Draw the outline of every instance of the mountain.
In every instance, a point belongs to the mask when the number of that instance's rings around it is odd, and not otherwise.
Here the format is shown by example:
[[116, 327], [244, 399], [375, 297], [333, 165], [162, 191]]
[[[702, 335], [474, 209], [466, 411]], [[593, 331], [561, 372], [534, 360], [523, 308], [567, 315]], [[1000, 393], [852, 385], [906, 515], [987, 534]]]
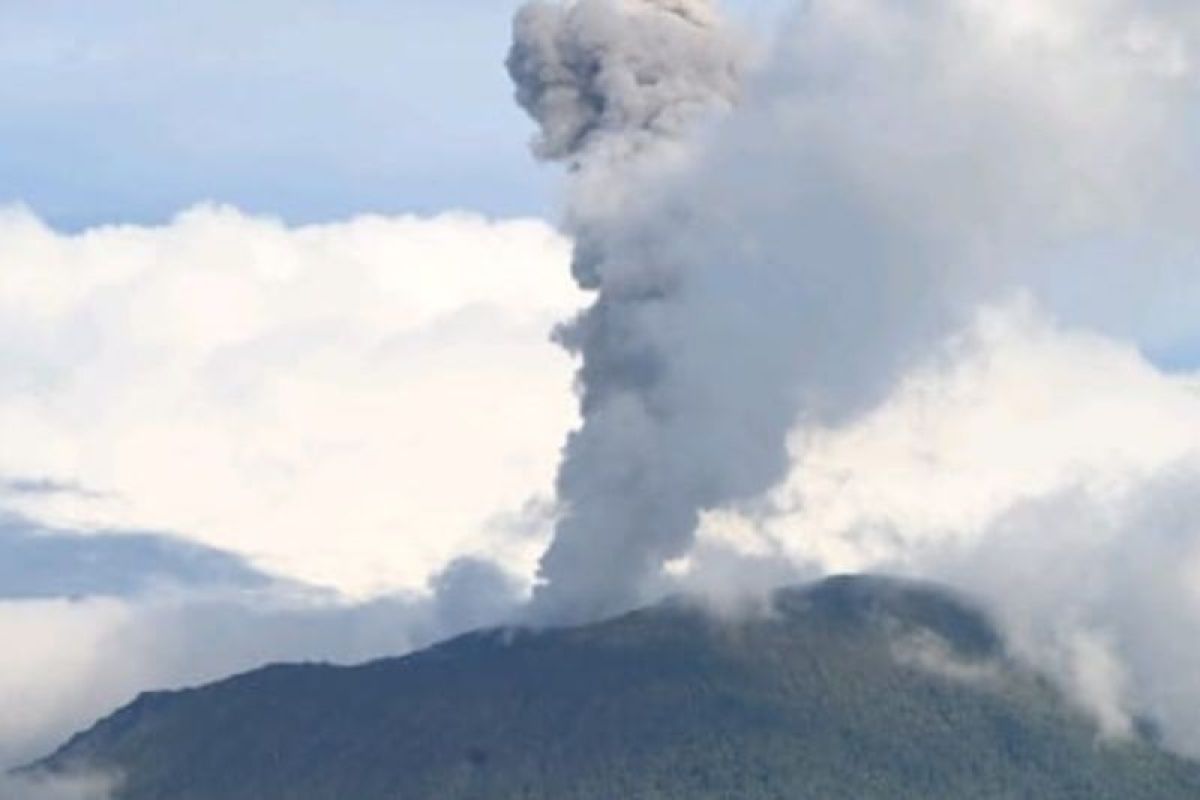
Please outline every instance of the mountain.
[[77, 737], [35, 769], [56, 773], [84, 769], [116, 770], [125, 777], [119, 800], [623, 800], [955, 798], [1200, 798], [1200, 767], [1156, 748], [1149, 740], [1107, 741], [1044, 680], [1014, 664], [985, 616], [939, 588], [879, 578], [838, 578], [777, 594], [774, 614], [722, 622], [677, 600], [583, 628], [538, 631], [492, 631], [468, 635], [410, 656], [346, 668], [318, 665], [273, 666], [194, 690], [147, 694]]

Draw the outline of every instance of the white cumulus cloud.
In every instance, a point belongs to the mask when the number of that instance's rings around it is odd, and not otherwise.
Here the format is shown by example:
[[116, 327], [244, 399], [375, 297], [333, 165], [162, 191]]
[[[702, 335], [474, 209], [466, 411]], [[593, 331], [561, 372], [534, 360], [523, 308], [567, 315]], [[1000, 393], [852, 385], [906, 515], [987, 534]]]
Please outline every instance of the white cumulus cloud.
[[356, 594], [419, 585], [457, 556], [470, 550], [519, 561], [530, 545], [495, 536], [495, 528], [533, 499], [550, 493], [556, 450], [574, 418], [570, 360], [548, 342], [549, 331], [580, 302], [567, 277], [568, 246], [548, 225], [535, 221], [493, 222], [463, 213], [428, 219], [374, 217], [296, 228], [222, 207], [198, 207], [162, 227], [111, 226], [64, 236], [18, 208], [0, 216], [0, 475], [71, 481], [88, 493], [27, 493], [16, 510], [76, 527], [111, 525], [169, 531], [249, 556], [261, 567]]

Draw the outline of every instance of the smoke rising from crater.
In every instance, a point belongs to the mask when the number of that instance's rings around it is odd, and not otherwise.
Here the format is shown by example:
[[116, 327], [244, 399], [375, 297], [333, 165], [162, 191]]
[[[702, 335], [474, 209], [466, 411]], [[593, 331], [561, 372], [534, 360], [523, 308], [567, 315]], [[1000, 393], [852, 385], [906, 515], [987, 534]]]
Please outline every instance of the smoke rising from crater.
[[731, 108], [738, 92], [743, 52], [707, 0], [587, 0], [571, 4], [532, 3], [519, 12], [508, 67], [517, 87], [517, 99], [542, 127], [533, 149], [540, 157], [567, 161], [575, 171], [569, 225], [577, 240], [572, 269], [580, 286], [600, 292], [596, 304], [558, 332], [563, 343], [584, 359], [579, 384], [586, 425], [569, 440], [558, 479], [558, 493], [565, 506], [553, 544], [542, 560], [541, 573], [545, 583], [535, 601], [549, 616], [574, 621], [617, 610], [630, 602], [655, 566], [681, 553], [703, 500], [694, 476], [685, 476], [666, 398], [653, 397], [664, 381], [667, 358], [651, 327], [678, 287], [673, 265], [644, 255], [618, 252], [629, 205], [638, 201], [639, 171], [680, 160], [688, 131], [705, 117]]
[[[1055, 287], [1102, 272], [1085, 257], [1098, 238], [1139, 258], [1109, 272], [1114, 290], [1142, 270], [1165, 274], [1195, 200], [1183, 179], [1196, 164], [1185, 142], [1184, 100], [1195, 91], [1187, 57], [1196, 19], [1183, 5], [1059, 0], [998, 6], [966, 0], [810, 2], [797, 12], [765, 58], [751, 70], [748, 46], [708, 3], [640, 0], [579, 0], [566, 3], [535, 2], [519, 12], [509, 66], [521, 104], [541, 126], [534, 152], [572, 167], [566, 224], [576, 241], [573, 270], [578, 284], [596, 293], [592, 306], [560, 331], [560, 341], [578, 355], [583, 426], [568, 441], [557, 480], [561, 511], [553, 541], [542, 560], [535, 606], [547, 619], [580, 620], [637, 604], [668, 562], [688, 554], [702, 513], [754, 501], [781, 479], [790, 465], [786, 436], [797, 424], [841, 424], [874, 407], [902, 375], [987, 303], [1027, 286], [1052, 305]], [[1103, 302], [1071, 297], [1070, 314], [1107, 325]], [[1186, 269], [1161, 285], [1180, 285]]]

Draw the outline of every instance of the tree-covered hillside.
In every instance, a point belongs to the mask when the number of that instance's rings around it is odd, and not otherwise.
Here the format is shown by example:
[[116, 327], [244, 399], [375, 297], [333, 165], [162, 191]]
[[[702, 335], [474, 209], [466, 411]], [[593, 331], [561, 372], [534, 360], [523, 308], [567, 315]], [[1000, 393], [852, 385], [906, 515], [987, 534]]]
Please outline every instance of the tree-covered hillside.
[[1200, 798], [1200, 769], [1141, 742], [1108, 743], [1047, 684], [1005, 661], [1001, 643], [983, 617], [940, 590], [880, 579], [844, 578], [778, 594], [776, 614], [740, 622], [719, 622], [680, 603], [670, 603], [602, 623], [563, 631], [475, 633], [411, 656], [354, 667], [274, 666], [200, 689], [146, 695], [71, 742], [43, 766], [51, 770], [101, 768], [125, 775], [120, 800], [620, 800], [956, 798], [1113, 798]]

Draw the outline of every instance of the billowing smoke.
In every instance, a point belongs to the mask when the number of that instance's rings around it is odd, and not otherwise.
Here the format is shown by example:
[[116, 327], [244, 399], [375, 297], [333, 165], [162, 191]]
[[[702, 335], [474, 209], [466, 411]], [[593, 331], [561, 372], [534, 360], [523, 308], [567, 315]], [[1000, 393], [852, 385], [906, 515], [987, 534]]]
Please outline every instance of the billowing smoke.
[[1194, 757], [1200, 755], [1200, 716], [1195, 709], [1200, 693], [1200, 595], [1196, 592], [1197, 556], [1200, 551], [1200, 504], [1195, 503], [1200, 483], [1200, 461], [1194, 458], [1171, 465], [1121, 491], [1100, 496], [1078, 487], [1016, 505], [979, 539], [943, 547], [920, 563], [922, 572], [967, 588], [991, 607], [1008, 635], [1011, 650], [1058, 680], [1082, 707], [1092, 712], [1104, 732], [1112, 736], [1130, 735], [1139, 721], [1150, 721], [1169, 745]]
[[567, 160], [581, 167], [594, 167], [599, 157], [611, 157], [616, 169], [641, 151], [683, 138], [699, 116], [730, 104], [740, 88], [740, 52], [709, 0], [587, 0], [569, 5], [536, 2], [520, 10], [515, 23], [515, 42], [507, 65], [517, 86], [517, 100], [542, 127], [534, 149], [541, 158]]
[[[668, 563], [688, 553], [702, 512], [753, 502], [783, 477], [790, 464], [786, 435], [796, 424], [839, 424], [875, 406], [902, 375], [984, 305], [1026, 285], [1055, 301], [1054, 286], [1084, 284], [1096, 268], [1084, 243], [1137, 253], [1137, 261], [1110, 271], [1116, 291], [1141, 269], [1167, 274], [1194, 197], [1183, 178], [1195, 164], [1185, 143], [1185, 101], [1194, 89], [1186, 53], [1195, 13], [1181, 6], [1126, 1], [987, 4], [963, 0], [908, 3], [816, 1], [804, 4], [760, 66], [747, 69], [747, 49], [707, 3], [639, 0], [581, 0], [558, 4], [536, 2], [519, 13], [510, 63], [519, 101], [542, 127], [535, 152], [573, 166], [567, 224], [576, 241], [574, 277], [596, 295], [592, 306], [559, 334], [582, 361], [578, 380], [584, 424], [568, 441], [558, 479], [561, 518], [542, 561], [537, 606], [550, 619], [578, 620], [636, 604]], [[1093, 322], [1107, 322], [1104, 302], [1071, 298], [1070, 313]]]
[[743, 52], [707, 0], [586, 0], [571, 4], [532, 3], [518, 14], [509, 65], [519, 101], [542, 126], [534, 150], [544, 158], [568, 160], [577, 174], [570, 223], [577, 242], [572, 269], [580, 286], [600, 292], [596, 304], [559, 332], [564, 344], [584, 358], [579, 383], [586, 424], [568, 443], [557, 485], [564, 508], [553, 544], [541, 562], [544, 584], [536, 604], [559, 620], [585, 619], [636, 601], [636, 592], [657, 564], [681, 553], [704, 502], [717, 499], [701, 474], [687, 474], [691, 467], [706, 467], [675, 446], [685, 432], [672, 417], [677, 403], [659, 393], [669, 388], [662, 330], [654, 331], [678, 289], [674, 266], [645, 253], [621, 254], [617, 242], [629, 204], [635, 202], [638, 173], [686, 157], [680, 151], [690, 129], [709, 115], [728, 109], [737, 97]]

